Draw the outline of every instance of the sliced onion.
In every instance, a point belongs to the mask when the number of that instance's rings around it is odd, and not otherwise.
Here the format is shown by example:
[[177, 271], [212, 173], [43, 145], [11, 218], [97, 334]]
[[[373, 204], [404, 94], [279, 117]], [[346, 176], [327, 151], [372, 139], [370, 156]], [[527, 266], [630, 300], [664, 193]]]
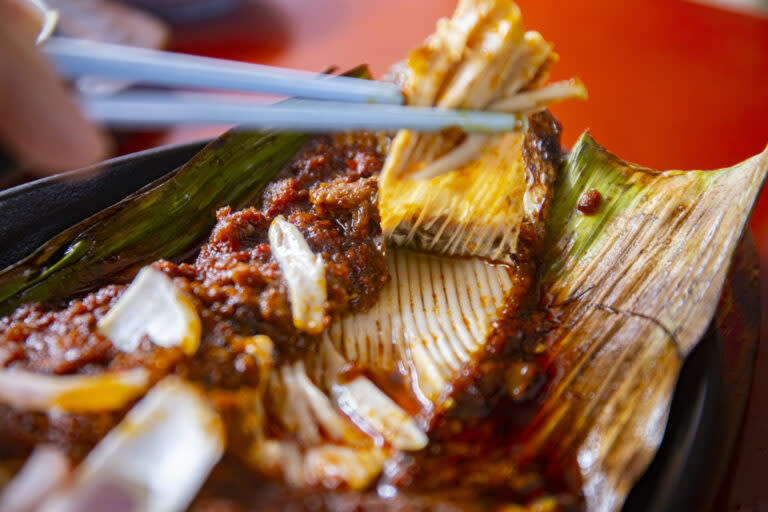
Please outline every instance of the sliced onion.
[[388, 454], [376, 446], [355, 447], [326, 443], [303, 450], [295, 441], [284, 441], [268, 440], [261, 444], [254, 455], [259, 459], [263, 469], [272, 477], [281, 477], [290, 485], [297, 487], [320, 487], [328, 489], [343, 488], [357, 490], [367, 488], [381, 472]]
[[304, 447], [321, 443], [325, 437], [335, 442], [358, 445], [371, 441], [351, 423], [348, 418], [337, 409], [331, 400], [307, 375], [303, 362], [299, 362], [284, 366], [280, 370], [280, 377], [273, 379], [269, 393], [274, 397], [281, 397], [277, 412], [282, 423], [299, 441]]
[[[359, 429], [308, 376], [303, 361], [299, 361], [283, 366], [271, 375], [266, 403], [276, 431], [283, 431], [283, 434], [255, 435], [257, 439], [247, 454], [248, 462], [259, 471], [275, 478], [282, 478], [290, 485], [297, 487], [312, 487], [362, 489], [369, 485], [380, 472], [390, 451], [387, 447], [378, 444], [368, 435]], [[267, 430], [263, 424], [257, 428]]]
[[0, 510], [7, 512], [31, 512], [37, 509], [48, 496], [66, 484], [71, 474], [71, 467], [69, 459], [62, 451], [52, 446], [43, 445], [36, 448], [27, 460], [22, 468], [4, 489], [0, 498]]
[[321, 367], [324, 371], [325, 381], [331, 390], [331, 395], [339, 408], [356, 424], [364, 431], [382, 438], [394, 448], [402, 450], [418, 450], [424, 448], [428, 442], [427, 436], [412, 417], [371, 381], [367, 377], [360, 375], [348, 382], [339, 383], [339, 373], [347, 362], [332, 344], [329, 337], [325, 336], [319, 353], [322, 361]]
[[329, 444], [325, 444], [306, 451], [304, 459], [305, 480], [327, 488], [343, 486], [353, 489], [364, 489], [380, 474], [388, 454], [384, 451], [377, 447], [357, 448]]
[[145, 267], [138, 274], [134, 280], [118, 301], [98, 323], [98, 330], [110, 339], [117, 348], [125, 352], [135, 351], [145, 334], [155, 344], [166, 348], [178, 346], [187, 354], [193, 354], [199, 345], [201, 333], [201, 323], [193, 303], [187, 295], [176, 287], [170, 278], [162, 272], [151, 267]]
[[272, 254], [278, 262], [287, 283], [293, 318], [293, 322], [296, 328], [312, 334], [319, 334], [325, 328], [325, 303], [327, 298], [324, 263], [321, 255], [314, 255], [300, 231], [282, 216], [278, 216], [272, 222], [268, 232]]
[[219, 417], [206, 400], [195, 388], [177, 377], [171, 376], [158, 383], [90, 453], [76, 471], [72, 485], [47, 501], [42, 510], [46, 512], [83, 510], [96, 501], [103, 507], [105, 500], [114, 499], [113, 506], [105, 506], [103, 510], [119, 509], [121, 504], [130, 504], [132, 510], [144, 510], [156, 512], [185, 510], [205, 481], [210, 471], [222, 456], [225, 446], [223, 425]]
[[428, 444], [428, 438], [411, 417], [367, 378], [362, 375], [345, 384], [338, 384], [333, 387], [333, 395], [340, 408], [351, 417], [358, 417], [364, 421], [373, 429], [384, 437], [394, 448], [404, 450], [420, 450]]
[[45, 375], [19, 370], [0, 370], [0, 402], [21, 409], [46, 412], [51, 411], [60, 411], [70, 413], [84, 413], [114, 410], [120, 409], [144, 393], [150, 382], [150, 375], [147, 370], [139, 368], [120, 372], [110, 372], [98, 375]]

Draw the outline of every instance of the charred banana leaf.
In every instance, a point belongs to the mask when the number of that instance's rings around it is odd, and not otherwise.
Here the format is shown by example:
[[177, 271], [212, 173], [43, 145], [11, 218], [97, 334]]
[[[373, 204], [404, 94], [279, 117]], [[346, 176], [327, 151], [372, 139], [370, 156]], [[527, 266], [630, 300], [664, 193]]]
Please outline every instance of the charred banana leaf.
[[[546, 365], [560, 369], [549, 389], [545, 404], [529, 427], [532, 437], [524, 447], [521, 459], [543, 451], [559, 454], [560, 459], [575, 459], [583, 479], [583, 490], [589, 511], [618, 511], [632, 486], [653, 458], [664, 433], [670, 402], [683, 360], [698, 342], [713, 318], [732, 260], [768, 172], [768, 151], [731, 168], [714, 171], [654, 171], [618, 160], [585, 133], [573, 149], [555, 190], [543, 276], [554, 307], [559, 311], [559, 326], [546, 335]], [[585, 194], [596, 197], [603, 196], [592, 215], [582, 214], [576, 206]]]

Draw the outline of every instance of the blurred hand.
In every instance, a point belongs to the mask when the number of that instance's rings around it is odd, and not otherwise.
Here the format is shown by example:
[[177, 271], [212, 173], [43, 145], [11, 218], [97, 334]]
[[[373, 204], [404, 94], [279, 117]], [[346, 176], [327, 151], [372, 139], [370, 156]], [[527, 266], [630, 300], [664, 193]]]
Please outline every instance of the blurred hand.
[[0, 0], [0, 147], [14, 156], [22, 166], [43, 174], [81, 167], [105, 158], [108, 148], [107, 139], [99, 129], [84, 119], [70, 93], [34, 46], [40, 23], [22, 6], [23, 2]]

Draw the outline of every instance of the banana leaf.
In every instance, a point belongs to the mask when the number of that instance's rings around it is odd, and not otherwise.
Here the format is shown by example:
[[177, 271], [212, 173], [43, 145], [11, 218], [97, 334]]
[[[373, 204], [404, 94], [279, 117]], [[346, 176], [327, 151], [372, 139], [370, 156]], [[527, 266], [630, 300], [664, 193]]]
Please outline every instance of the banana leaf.
[[172, 257], [185, 251], [207, 236], [215, 223], [215, 209], [226, 205], [243, 206], [279, 171], [282, 166], [299, 148], [306, 136], [290, 133], [271, 134], [231, 131], [213, 142], [181, 168], [107, 209], [64, 231], [22, 261], [0, 272], [0, 313], [6, 314], [23, 302], [63, 298], [83, 291], [104, 280], [157, 259]]
[[[598, 145], [587, 133], [575, 145], [556, 184], [542, 273], [550, 308], [557, 312], [557, 326], [546, 335], [545, 365], [558, 370], [548, 389], [545, 402], [530, 425], [521, 460], [546, 452], [564, 465], [577, 464], [588, 511], [611, 511], [620, 509], [630, 489], [652, 460], [664, 434], [672, 394], [683, 362], [710, 325], [737, 248], [768, 173], [768, 151], [731, 168], [714, 171], [677, 171], [659, 172], [621, 161]], [[603, 197], [596, 212], [588, 216], [576, 207], [583, 194], [594, 188]]]

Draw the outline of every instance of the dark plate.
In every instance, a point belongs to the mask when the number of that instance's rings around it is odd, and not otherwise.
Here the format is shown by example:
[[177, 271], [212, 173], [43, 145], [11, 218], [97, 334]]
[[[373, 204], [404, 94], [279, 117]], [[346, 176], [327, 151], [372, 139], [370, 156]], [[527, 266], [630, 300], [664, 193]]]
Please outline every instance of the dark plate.
[[144, 151], [106, 161], [90, 167], [60, 174], [28, 183], [0, 192], [0, 268], [4, 268], [22, 258], [63, 230], [113, 204], [186, 162], [209, 141], [200, 141]]
[[[707, 334], [685, 363], [677, 387], [663, 444], [649, 469], [632, 490], [624, 508], [624, 512], [700, 510], [711, 500], [730, 456], [733, 438], [743, 415], [744, 404], [732, 401], [731, 396], [744, 396], [751, 380], [753, 356], [757, 341], [742, 330], [726, 328], [714, 322]], [[0, 192], [0, 269], [15, 262], [64, 229], [112, 204], [181, 165], [204, 146], [206, 141], [153, 149], [114, 159], [95, 166], [43, 179]], [[727, 289], [735, 296], [735, 304], [721, 305], [721, 317], [725, 307], [742, 322], [754, 323], [757, 309], [752, 298], [760, 296], [747, 274], [754, 266], [753, 244], [749, 238], [740, 251], [739, 264], [732, 273]], [[740, 354], [735, 358], [728, 355]]]

